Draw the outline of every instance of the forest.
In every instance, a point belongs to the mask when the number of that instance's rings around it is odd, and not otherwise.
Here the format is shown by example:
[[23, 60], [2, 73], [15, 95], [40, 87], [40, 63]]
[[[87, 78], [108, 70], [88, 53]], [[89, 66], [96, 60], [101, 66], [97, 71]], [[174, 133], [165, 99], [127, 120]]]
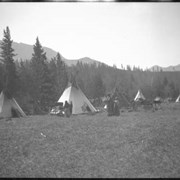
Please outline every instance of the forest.
[[[174, 99], [180, 94], [180, 72], [163, 72], [162, 70], [158, 71], [143, 70], [135, 66], [132, 68], [129, 65], [120, 69], [115, 66], [112, 67], [102, 63], [87, 64], [80, 62], [72, 66], [68, 66], [63, 62], [59, 53], [51, 59], [47, 59], [46, 54], [42, 46], [38, 37], [37, 37], [33, 46], [33, 51], [31, 59], [24, 59], [20, 61], [16, 60], [16, 53], [12, 47], [12, 41], [9, 27], [7, 27], [3, 32], [3, 38], [0, 47], [0, 91], [7, 90], [17, 101], [24, 111], [28, 114], [43, 114], [48, 113], [50, 109], [57, 101], [63, 92], [69, 82], [75, 79], [77, 83], [86, 96], [90, 99], [102, 98], [109, 93], [113, 93], [115, 88], [130, 102], [135, 96], [138, 90], [141, 89], [145, 97], [149, 99], [153, 99], [157, 96], [161, 96], [162, 98], [166, 98], [170, 97]], [[136, 65], [136, 62], [133, 63]]]

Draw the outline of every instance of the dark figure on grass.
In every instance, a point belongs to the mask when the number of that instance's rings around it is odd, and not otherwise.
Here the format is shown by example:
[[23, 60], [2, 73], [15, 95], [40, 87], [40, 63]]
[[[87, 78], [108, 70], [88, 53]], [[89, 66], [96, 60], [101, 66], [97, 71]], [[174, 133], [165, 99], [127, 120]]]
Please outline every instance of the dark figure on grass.
[[119, 104], [118, 98], [116, 97], [113, 103], [113, 113], [115, 116], [119, 116], [120, 115]]
[[160, 109], [160, 104], [161, 106], [162, 101], [161, 97], [157, 96], [153, 101], [153, 110], [157, 110]]
[[70, 115], [72, 115], [73, 104], [71, 100], [70, 105]]
[[108, 116], [112, 116], [113, 114], [113, 99], [111, 95], [109, 94], [108, 93], [107, 102], [107, 108]]
[[65, 115], [66, 117], [70, 117], [71, 113], [70, 112], [70, 105], [66, 100], [65, 103], [64, 107]]
[[19, 113], [16, 109], [12, 108], [11, 109], [12, 117], [20, 117]]
[[108, 99], [107, 106], [108, 116], [113, 116], [114, 115], [119, 116], [120, 115], [119, 106], [119, 102], [117, 96], [114, 100], [113, 96], [109, 95], [108, 94]]

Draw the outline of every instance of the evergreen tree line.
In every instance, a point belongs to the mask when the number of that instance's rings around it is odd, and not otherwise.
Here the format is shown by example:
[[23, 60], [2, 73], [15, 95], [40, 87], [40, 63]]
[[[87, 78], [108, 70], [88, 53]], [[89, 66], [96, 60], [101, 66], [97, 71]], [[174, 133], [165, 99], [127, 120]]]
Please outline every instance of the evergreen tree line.
[[12, 42], [9, 27], [4, 30], [4, 36], [0, 45], [1, 51], [0, 57], [1, 57], [0, 71], [1, 75], [0, 82], [0, 90], [8, 91], [11, 95], [15, 97], [19, 103], [26, 112], [28, 114], [38, 114], [47, 113], [50, 107], [52, 107], [57, 100], [57, 99], [63, 91], [67, 84], [68, 80], [68, 76], [64, 62], [62, 61], [59, 53], [57, 53], [56, 57], [52, 58], [50, 62], [48, 62], [46, 55], [37, 36], [33, 49], [32, 58], [29, 60], [21, 61], [19, 62], [14, 60], [15, 56], [16, 55], [12, 46]]
[[15, 57], [16, 55], [12, 46], [12, 42], [9, 28], [6, 27], [0, 48], [1, 48], [0, 61], [0, 90], [9, 91], [10, 94], [15, 97], [22, 108], [27, 114], [38, 114], [47, 113], [49, 110], [57, 101], [67, 85], [68, 81], [75, 78], [79, 86], [89, 99], [99, 98], [113, 92], [115, 88], [129, 101], [133, 99], [136, 94], [138, 89], [141, 89], [146, 98], [152, 99], [156, 96], [160, 96], [163, 98], [170, 97], [175, 98], [178, 96], [180, 88], [180, 72], [151, 72], [147, 70], [144, 71], [139, 68], [127, 66], [127, 68], [118, 69], [114, 64], [113, 68], [102, 63], [86, 64], [79, 62], [75, 65], [69, 67], [63, 62], [59, 53], [50, 60], [48, 60], [40, 42], [37, 36], [33, 49], [32, 58], [28, 60], [15, 61]]
[[78, 83], [83, 90], [89, 98], [94, 98], [101, 97], [109, 93], [113, 93], [117, 89], [119, 93], [123, 95], [129, 101], [133, 100], [138, 90], [141, 89], [146, 98], [151, 100], [158, 96], [165, 98], [170, 97], [174, 99], [179, 95], [180, 91], [180, 81], [179, 83], [180, 76], [180, 72], [165, 72], [161, 71], [157, 72], [152, 72], [148, 70], [143, 71], [142, 69], [134, 67], [134, 68], [130, 70], [126, 69], [118, 69], [115, 67], [111, 67], [104, 64], [92, 64], [90, 65], [81, 63], [77, 63], [77, 66], [68, 67], [71, 72], [75, 71], [79, 72], [76, 78]]

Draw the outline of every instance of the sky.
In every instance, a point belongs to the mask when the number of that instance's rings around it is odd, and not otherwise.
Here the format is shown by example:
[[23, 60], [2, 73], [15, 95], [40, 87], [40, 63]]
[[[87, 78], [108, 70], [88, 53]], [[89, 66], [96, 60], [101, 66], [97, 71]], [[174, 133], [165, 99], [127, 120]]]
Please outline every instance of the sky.
[[66, 2], [52, 2], [40, 3], [36, 2], [32, 3], [25, 2], [21, 3], [6, 2], [0, 3], [0, 39], [3, 39], [3, 30], [9, 25], [12, 40], [16, 42], [20, 42], [32, 45], [35, 44], [37, 35], [42, 46], [48, 47], [58, 52], [67, 59], [76, 59], [84, 57], [88, 57], [110, 65], [115, 65], [119, 68], [121, 68], [121, 63], [124, 66], [129, 65], [144, 68], [142, 69], [149, 68], [154, 65], [158, 65], [164, 67], [180, 64], [180, 3], [131, 3], [115, 3], [109, 2], [105, 3], [95, 2], [78, 3]]

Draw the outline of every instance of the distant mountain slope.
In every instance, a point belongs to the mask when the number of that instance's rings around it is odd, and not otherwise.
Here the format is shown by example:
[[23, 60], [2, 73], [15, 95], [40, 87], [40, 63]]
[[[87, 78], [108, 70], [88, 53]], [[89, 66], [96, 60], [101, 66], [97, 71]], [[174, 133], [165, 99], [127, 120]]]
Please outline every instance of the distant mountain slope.
[[[14, 59], [19, 60], [27, 60], [31, 59], [33, 51], [33, 45], [29, 45], [24, 43], [21, 43], [13, 42], [12, 46], [15, 51], [15, 54], [17, 54]], [[87, 63], [89, 64], [96, 63], [100, 63], [100, 62], [87, 57], [85, 57], [78, 59], [70, 60], [65, 58], [61, 55], [63, 61], [69, 66], [77, 64], [78, 60], [79, 61], [83, 63]], [[57, 52], [47, 47], [43, 47], [43, 48], [46, 53], [47, 59], [49, 60], [57, 55]], [[1, 52], [1, 48], [0, 50]]]
[[[12, 47], [14, 48], [16, 56], [15, 57], [16, 60], [27, 60], [31, 59], [33, 51], [33, 45], [29, 45], [29, 44], [13, 42]], [[76, 65], [78, 61], [84, 63], [90, 64], [94, 63], [99, 64], [100, 62], [96, 60], [92, 59], [88, 57], [84, 57], [79, 59], [67, 59], [65, 58], [61, 55], [62, 60], [69, 66]], [[164, 71], [180, 71], [180, 64], [176, 66], [161, 67], [157, 65], [153, 66], [150, 68], [148, 69], [151, 71], [160, 71], [161, 68], [163, 72]], [[57, 55], [57, 52], [52, 49], [47, 47], [43, 47], [43, 48], [46, 53], [47, 59], [49, 60]], [[1, 52], [1, 48], [0, 50]]]
[[151, 71], [159, 71], [163, 68], [157, 65], [155, 65], [150, 68], [148, 69]]
[[154, 71], [161, 71], [159, 70], [166, 71], [180, 71], [180, 63], [179, 65], [173, 66], [163, 67], [156, 65], [152, 66], [149, 70]]
[[98, 61], [90, 58], [89, 57], [85, 57], [78, 59], [71, 60], [67, 59], [62, 56], [61, 56], [63, 61], [69, 66], [76, 65], [78, 61], [83, 63], [84, 64], [93, 64], [94, 63], [99, 64], [102, 63]]
[[180, 71], [180, 63], [179, 65], [173, 66], [169, 66], [165, 68], [163, 68], [163, 71]]
[[[15, 54], [17, 54], [15, 57], [15, 59], [19, 59], [17, 60], [23, 59], [21, 60], [31, 59], [33, 51], [33, 45], [23, 44], [25, 43], [19, 43], [13, 42], [12, 46], [15, 51]], [[51, 58], [56, 56], [57, 52], [56, 52], [53, 50], [49, 48], [45, 47], [43, 47], [43, 48], [46, 53], [47, 58], [50, 60]]]

